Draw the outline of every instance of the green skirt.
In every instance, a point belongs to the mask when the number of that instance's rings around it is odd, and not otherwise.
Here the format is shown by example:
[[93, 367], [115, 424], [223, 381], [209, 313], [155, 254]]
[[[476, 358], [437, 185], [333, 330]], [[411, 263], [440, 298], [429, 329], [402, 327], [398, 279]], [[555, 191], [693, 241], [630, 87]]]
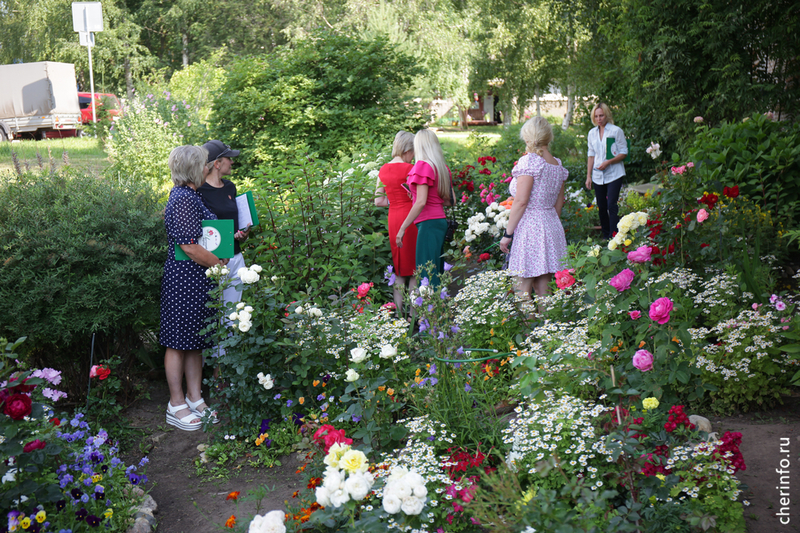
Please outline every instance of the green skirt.
[[[416, 255], [415, 260], [418, 278], [429, 277], [430, 284], [435, 287], [439, 285], [439, 275], [443, 270], [443, 260], [442, 256], [445, 237], [448, 225], [446, 219], [432, 219], [416, 223], [418, 230], [416, 246]], [[429, 262], [433, 264], [433, 269], [423, 269]]]

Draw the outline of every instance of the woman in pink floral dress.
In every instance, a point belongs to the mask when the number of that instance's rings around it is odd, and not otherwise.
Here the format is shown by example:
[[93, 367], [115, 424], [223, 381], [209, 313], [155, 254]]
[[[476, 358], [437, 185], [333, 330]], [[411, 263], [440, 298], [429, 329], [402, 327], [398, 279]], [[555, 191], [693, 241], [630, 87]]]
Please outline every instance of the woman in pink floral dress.
[[514, 199], [505, 234], [500, 242], [500, 249], [507, 254], [510, 246], [509, 270], [517, 276], [515, 289], [516, 293], [541, 296], [548, 294], [552, 274], [565, 268], [566, 242], [564, 230], [560, 220], [561, 211], [565, 200], [564, 186], [568, 173], [559, 160], [550, 154], [549, 145], [553, 138], [552, 128], [544, 117], [534, 117], [526, 122], [521, 129], [521, 138], [526, 144], [528, 153], [520, 158], [512, 173], [513, 178], [510, 184], [510, 192]]

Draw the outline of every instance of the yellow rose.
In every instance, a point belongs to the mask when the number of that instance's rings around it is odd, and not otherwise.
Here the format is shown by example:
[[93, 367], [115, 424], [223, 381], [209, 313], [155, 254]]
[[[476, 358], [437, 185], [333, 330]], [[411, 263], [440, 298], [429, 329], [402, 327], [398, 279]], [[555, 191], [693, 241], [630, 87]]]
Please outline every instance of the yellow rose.
[[612, 251], [617, 249], [618, 245], [615, 240], [611, 240], [608, 244], [608, 249]]
[[339, 466], [346, 471], [351, 474], [358, 472], [366, 472], [368, 468], [368, 460], [364, 453], [358, 450], [350, 449], [342, 456], [339, 462]]
[[650, 398], [647, 398], [643, 401], [643, 405], [645, 409], [655, 409], [659, 406], [659, 402], [656, 398], [652, 397], [648, 397]]
[[336, 469], [340, 468], [339, 463], [342, 457], [346, 452], [350, 450], [350, 446], [346, 444], [343, 445], [338, 443], [334, 443], [329, 449], [328, 453], [323, 461], [326, 465]]
[[624, 241], [624, 245], [626, 246], [630, 246], [632, 244], [632, 240], [631, 239], [627, 239]]

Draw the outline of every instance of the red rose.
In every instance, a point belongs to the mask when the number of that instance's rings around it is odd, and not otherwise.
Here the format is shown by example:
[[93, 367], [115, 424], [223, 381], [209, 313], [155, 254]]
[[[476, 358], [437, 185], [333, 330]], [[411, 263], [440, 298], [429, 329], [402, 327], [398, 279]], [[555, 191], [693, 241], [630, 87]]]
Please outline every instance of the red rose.
[[24, 394], [17, 393], [12, 395], [6, 400], [3, 412], [14, 420], [22, 420], [23, 418], [31, 413], [31, 406], [32, 402], [30, 397]]
[[17, 377], [11, 377], [8, 381], [8, 388], [13, 389], [13, 393], [28, 393], [34, 390], [36, 386], [34, 385], [25, 385], [29, 378], [26, 378], [19, 383]]
[[50, 419], [51, 424], [56, 427], [60, 426], [61, 422], [58, 418], [55, 417]]
[[489, 260], [491, 256], [490, 255], [489, 253], [484, 253], [479, 256], [478, 262], [481, 262]]
[[735, 186], [731, 188], [726, 186], [723, 190], [723, 194], [727, 197], [731, 198], [731, 199], [735, 198], [739, 196], [739, 188], [737, 184], [736, 186]]
[[29, 453], [35, 450], [40, 450], [45, 449], [46, 443], [38, 439], [30, 442], [24, 445], [23, 449], [24, 453]]
[[101, 365], [93, 365], [90, 370], [90, 378], [97, 377], [101, 380], [105, 379], [109, 376], [111, 372], [108, 368]]

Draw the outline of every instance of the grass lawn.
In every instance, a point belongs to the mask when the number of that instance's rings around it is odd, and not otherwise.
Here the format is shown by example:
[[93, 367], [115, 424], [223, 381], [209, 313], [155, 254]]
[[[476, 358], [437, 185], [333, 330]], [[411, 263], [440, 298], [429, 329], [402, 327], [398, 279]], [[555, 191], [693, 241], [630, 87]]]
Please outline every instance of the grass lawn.
[[464, 161], [476, 158], [488, 154], [474, 153], [476, 148], [471, 140], [470, 136], [476, 133], [486, 138], [489, 145], [496, 143], [500, 138], [503, 125], [497, 126], [473, 126], [467, 130], [463, 130], [453, 127], [436, 128], [435, 131], [442, 146], [442, 148], [448, 161], [454, 160]]
[[74, 167], [96, 173], [100, 173], [104, 169], [110, 165], [107, 154], [96, 139], [87, 137], [81, 138], [74, 137], [68, 138], [40, 140], [23, 140], [0, 143], [0, 174], [10, 171], [14, 173], [14, 166], [11, 153], [14, 152], [24, 172], [26, 164], [32, 169], [38, 168], [39, 164], [37, 153], [41, 156], [43, 165], [48, 169], [50, 155], [54, 159], [55, 165], [59, 167], [64, 164], [63, 153], [67, 152], [70, 164]]

